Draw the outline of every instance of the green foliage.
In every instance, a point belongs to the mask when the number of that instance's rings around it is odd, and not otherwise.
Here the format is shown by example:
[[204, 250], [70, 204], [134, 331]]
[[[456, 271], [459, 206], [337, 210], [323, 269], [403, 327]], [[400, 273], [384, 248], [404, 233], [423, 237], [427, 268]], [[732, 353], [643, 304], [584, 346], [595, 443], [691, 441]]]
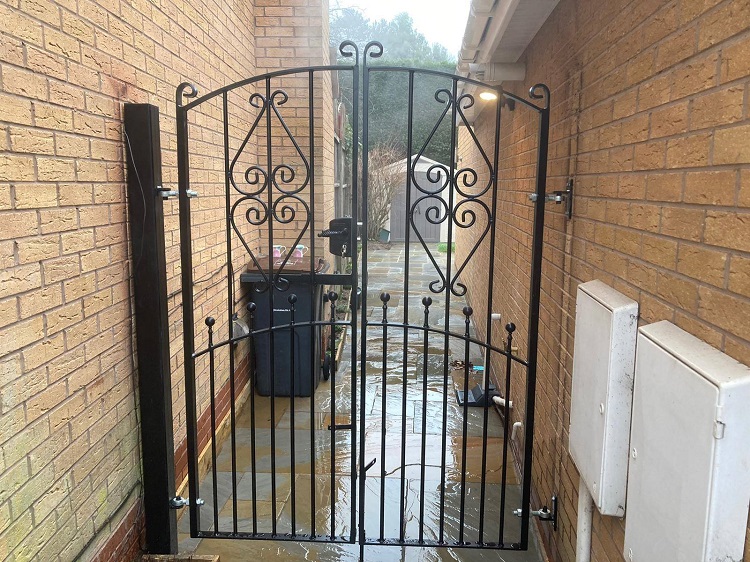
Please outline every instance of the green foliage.
[[[449, 78], [416, 72], [414, 79], [412, 111], [412, 138], [411, 151], [408, 147], [408, 119], [409, 103], [408, 72], [372, 72], [370, 76], [368, 108], [369, 114], [369, 146], [394, 145], [404, 157], [422, 152], [424, 156], [445, 164], [450, 164], [450, 113], [444, 118], [431, 137], [445, 107], [446, 95], [441, 96], [442, 101], [436, 99], [436, 93], [441, 89], [451, 90], [453, 81]], [[331, 17], [331, 43], [335, 48], [346, 39], [354, 41], [362, 53], [367, 42], [377, 40], [383, 44], [384, 52], [381, 58], [368, 61], [371, 66], [381, 65], [411, 67], [437, 71], [451, 74], [455, 72], [455, 60], [442, 45], [429, 43], [423, 35], [414, 29], [411, 17], [405, 13], [400, 14], [390, 21], [372, 21], [365, 19], [357, 9], [349, 8], [338, 10]], [[352, 113], [352, 77], [350, 73], [341, 73], [339, 77], [343, 99], [350, 114]], [[348, 64], [347, 59], [342, 59], [341, 63]]]
[[[437, 248], [438, 252], [446, 253], [448, 249], [448, 247], [447, 243], [438, 243]], [[455, 253], [455, 243], [451, 243], [451, 253]]]

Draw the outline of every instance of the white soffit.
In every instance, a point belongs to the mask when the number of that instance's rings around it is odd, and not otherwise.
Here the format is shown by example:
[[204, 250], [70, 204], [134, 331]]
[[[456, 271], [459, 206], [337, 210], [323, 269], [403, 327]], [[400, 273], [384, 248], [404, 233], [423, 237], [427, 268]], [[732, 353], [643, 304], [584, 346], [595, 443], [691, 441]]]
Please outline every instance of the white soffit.
[[459, 66], [469, 63], [481, 63], [496, 62], [515, 63], [555, 8], [560, 0], [497, 0], [493, 3], [489, 0], [472, 0], [460, 54]]
[[[497, 63], [516, 63], [557, 5], [560, 0], [472, 0], [459, 58], [457, 73], [486, 83], [499, 84], [505, 81], [516, 80], [525, 75], [525, 70], [515, 69], [513, 73], [498, 72], [499, 67]], [[470, 122], [478, 115], [486, 104], [480, 102], [466, 115]], [[474, 92], [475, 86], [463, 86], [462, 92]], [[491, 76], [492, 80], [485, 78]]]

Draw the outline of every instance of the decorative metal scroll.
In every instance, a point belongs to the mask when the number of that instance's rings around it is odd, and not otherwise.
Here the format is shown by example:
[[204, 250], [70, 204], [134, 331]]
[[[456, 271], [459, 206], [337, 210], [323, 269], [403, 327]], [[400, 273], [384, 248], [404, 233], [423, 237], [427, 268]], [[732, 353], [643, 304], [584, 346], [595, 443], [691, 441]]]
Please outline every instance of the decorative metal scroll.
[[[246, 240], [238, 223], [243, 220], [257, 229], [270, 221], [283, 225], [299, 219], [299, 213], [303, 213], [304, 223], [291, 247], [292, 249], [300, 242], [310, 226], [310, 205], [299, 195], [310, 183], [310, 164], [279, 110], [290, 99], [284, 90], [279, 89], [272, 92], [268, 97], [258, 93], [251, 94], [249, 104], [259, 110], [257, 115], [231, 162], [228, 173], [230, 182], [234, 190], [242, 196], [232, 204], [230, 215], [231, 225], [250, 257], [254, 266], [263, 278], [263, 282], [254, 285], [257, 292], [265, 292], [271, 284], [279, 291], [288, 291], [289, 283], [281, 275], [291, 256], [291, 251], [286, 253], [271, 278]], [[270, 154], [266, 168], [255, 163], [242, 170], [238, 162], [250, 140], [265, 116], [267, 138], [272, 135], [272, 116], [276, 117], [303, 163], [303, 176], [299, 178], [295, 167], [285, 163], [274, 164]], [[274, 258], [269, 251], [269, 260]]]

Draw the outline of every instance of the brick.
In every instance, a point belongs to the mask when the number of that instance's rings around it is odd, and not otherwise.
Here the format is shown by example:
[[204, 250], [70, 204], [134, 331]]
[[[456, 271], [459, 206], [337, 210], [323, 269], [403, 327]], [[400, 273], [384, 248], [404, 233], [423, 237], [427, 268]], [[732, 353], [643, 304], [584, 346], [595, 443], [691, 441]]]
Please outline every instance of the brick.
[[714, 146], [713, 163], [718, 165], [723, 164], [727, 164], [750, 163], [750, 146], [747, 141], [750, 130], [750, 125], [739, 126], [718, 130], [714, 134]]
[[701, 21], [699, 41], [699, 48], [704, 49], [720, 42], [750, 27], [750, 4], [743, 2], [728, 2], [718, 9], [707, 14]]
[[680, 201], [682, 196], [682, 181], [683, 175], [680, 173], [655, 173], [649, 175], [647, 181], [646, 194], [646, 198], [650, 200], [661, 201], [669, 201], [673, 202]]
[[34, 209], [44, 207], [54, 207], [57, 203], [57, 188], [55, 185], [43, 184], [20, 184], [15, 186], [15, 209]]
[[661, 229], [661, 233], [668, 236], [680, 238], [685, 240], [700, 241], [702, 234], [703, 226], [705, 218], [702, 210], [691, 209], [672, 207], [666, 207], [662, 210]]
[[39, 237], [27, 238], [17, 241], [17, 248], [19, 265], [34, 262], [38, 262], [47, 259], [58, 257], [60, 253], [59, 245], [59, 237], [54, 235]]
[[0, 298], [16, 295], [37, 288], [41, 286], [41, 276], [40, 269], [38, 264], [30, 264], [22, 266], [0, 270]]
[[718, 54], [714, 53], [692, 59], [687, 63], [680, 66], [670, 73], [672, 84], [671, 99], [676, 100], [712, 87], [716, 85], [718, 81]]
[[95, 277], [94, 273], [90, 273], [66, 280], [63, 284], [65, 298], [65, 302], [71, 302], [91, 293], [96, 289]]
[[621, 141], [624, 145], [647, 140], [649, 136], [649, 126], [650, 118], [648, 114], [642, 114], [622, 123], [621, 128]]
[[62, 288], [60, 284], [56, 284], [49, 286], [45, 286], [22, 295], [19, 298], [19, 307], [21, 318], [27, 318], [41, 313], [48, 309], [53, 308], [62, 304]]
[[705, 242], [712, 245], [744, 251], [750, 251], [750, 214], [709, 211], [707, 213], [705, 229]]
[[665, 274], [663, 273], [658, 275], [656, 292], [658, 296], [667, 302], [674, 305], [680, 309], [692, 313], [696, 313], [698, 304], [698, 290], [694, 282], [688, 281], [675, 276], [674, 274]]
[[73, 230], [77, 228], [77, 217], [75, 209], [71, 208], [55, 208], [51, 209], [44, 209], [39, 212], [39, 223], [42, 234], [61, 232], [69, 230]]
[[4, 93], [0, 93], [0, 106], [3, 107], [3, 121], [25, 125], [31, 125], [33, 121], [32, 105], [30, 100], [14, 96], [8, 95]]
[[48, 79], [43, 75], [38, 74], [29, 70], [8, 66], [3, 66], [3, 87], [6, 92], [38, 100], [48, 100]]
[[[24, 366], [26, 370], [36, 369], [62, 354], [65, 350], [64, 339], [61, 333], [54, 336], [35, 343], [26, 349], [22, 354], [24, 361]], [[46, 387], [46, 377], [35, 372], [32, 381], [41, 383], [42, 380]]]
[[6, 212], [0, 213], [0, 239], [14, 239], [26, 236], [32, 236], [39, 233], [39, 228], [37, 220], [37, 213], [34, 211], [22, 211], [18, 212]]
[[727, 260], [727, 254], [724, 252], [712, 250], [700, 246], [681, 244], [678, 251], [677, 271], [694, 279], [720, 287], [724, 287], [725, 271]]
[[75, 179], [75, 166], [74, 161], [60, 158], [37, 157], [38, 177], [39, 181], [59, 182], [60, 181], [71, 181]]
[[686, 174], [684, 198], [684, 202], [697, 204], [730, 206], [734, 204], [737, 187], [737, 174], [733, 171], [725, 171], [693, 171]]
[[35, 45], [41, 45], [43, 36], [42, 25], [37, 21], [35, 21], [26, 15], [6, 5], [0, 5], [0, 19], [3, 23], [3, 32]]
[[721, 126], [742, 120], [744, 101], [744, 87], [735, 86], [700, 96], [693, 99], [690, 118], [690, 130]]
[[43, 338], [44, 336], [44, 327], [42, 317], [39, 316], [31, 319], [14, 324], [0, 330], [0, 356], [19, 350], [30, 344]]
[[66, 256], [50, 260], [43, 263], [43, 271], [45, 284], [53, 283], [64, 280], [69, 279], [78, 275], [80, 271], [79, 259], [78, 256]]
[[665, 161], [666, 141], [653, 141], [635, 145], [634, 162], [634, 169], [639, 170], [658, 169], [663, 167]]
[[746, 300], [705, 287], [699, 287], [699, 304], [698, 315], [701, 319], [728, 331], [734, 334], [745, 334], [750, 333], [750, 304]]
[[0, 181], [18, 182], [21, 181], [33, 181], [35, 178], [34, 161], [31, 156], [19, 155], [7, 155], [0, 155]]
[[688, 128], [688, 103], [685, 102], [655, 110], [651, 113], [651, 138], [656, 138], [666, 136], [671, 136], [686, 132]]
[[696, 51], [697, 43], [697, 26], [682, 30], [674, 36], [669, 38], [658, 46], [655, 66], [657, 73], [671, 67], [693, 55]]
[[644, 234], [642, 241], [642, 255], [643, 259], [651, 263], [667, 268], [674, 268], [676, 264], [677, 250], [677, 243], [663, 238]]
[[731, 258], [729, 272], [729, 283], [728, 287], [730, 291], [750, 298], [750, 258], [737, 255], [733, 255]]
[[711, 133], [702, 133], [700, 134], [694, 134], [686, 137], [671, 139], [667, 142], [667, 167], [672, 168], [695, 167], [708, 165], [710, 152], [711, 140]]
[[73, 114], [71, 110], [65, 107], [61, 107], [47, 104], [38, 104], [34, 103], [34, 124], [39, 127], [61, 131], [73, 131]]
[[82, 306], [80, 300], [66, 305], [59, 308], [50, 310], [44, 315], [48, 333], [53, 334], [58, 332], [78, 322], [83, 319], [83, 315]]
[[722, 83], [730, 82], [742, 78], [750, 76], [750, 36], [741, 38], [739, 42], [722, 47], [720, 78]]

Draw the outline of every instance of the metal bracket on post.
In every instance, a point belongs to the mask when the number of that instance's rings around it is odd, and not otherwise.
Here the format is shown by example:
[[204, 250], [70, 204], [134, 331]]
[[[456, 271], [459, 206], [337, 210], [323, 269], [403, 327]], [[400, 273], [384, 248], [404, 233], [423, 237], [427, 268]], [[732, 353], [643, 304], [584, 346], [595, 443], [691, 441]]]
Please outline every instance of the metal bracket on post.
[[[569, 178], [566, 183], [566, 189], [562, 190], [554, 191], [545, 195], [545, 201], [557, 204], [565, 203], [565, 215], [568, 220], [572, 218], [573, 200], [573, 179]], [[533, 193], [529, 195], [529, 199], [533, 202], [537, 201], [537, 193]]]
[[[184, 498], [180, 496], [175, 496], [169, 500], [169, 505], [170, 509], [181, 509], [185, 507], [189, 507], [190, 502], [189, 498]], [[199, 497], [195, 502], [197, 506], [205, 505], [205, 501]]]
[[[551, 511], [545, 504], [540, 510], [531, 510], [529, 513], [531, 517], [537, 517], [540, 521], [551, 522], [553, 526], [553, 530], [557, 531], [557, 521], [558, 501], [557, 496], [552, 496], [551, 500], [552, 506]], [[523, 509], [519, 508], [512, 513], [518, 517], [522, 517], [523, 513]]]

